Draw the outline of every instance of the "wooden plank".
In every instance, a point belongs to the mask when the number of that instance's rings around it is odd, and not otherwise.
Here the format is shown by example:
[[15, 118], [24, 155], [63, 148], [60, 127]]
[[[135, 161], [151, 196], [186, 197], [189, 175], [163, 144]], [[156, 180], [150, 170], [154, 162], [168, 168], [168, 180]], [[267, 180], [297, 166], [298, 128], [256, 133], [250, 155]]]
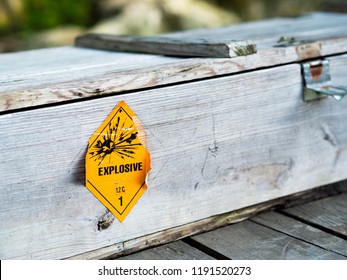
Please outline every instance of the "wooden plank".
[[169, 244], [157, 247], [140, 252], [122, 257], [116, 259], [119, 260], [213, 260], [214, 258], [185, 243], [182, 241], [177, 241]]
[[345, 257], [305, 242], [269, 228], [250, 221], [244, 221], [237, 224], [231, 225], [217, 230], [192, 237], [193, 240], [216, 251], [225, 256], [232, 259], [266, 259], [270, 260], [279, 259], [295, 259], [299, 260], [308, 259], [346, 259]]
[[283, 212], [291, 215], [291, 216], [311, 224], [317, 226], [322, 229], [333, 233], [342, 238], [347, 239], [347, 193], [343, 193], [342, 195], [330, 197], [303, 205], [283, 210]]
[[[68, 47], [0, 55], [0, 112], [41, 105], [117, 93], [136, 89], [140, 89], [189, 81], [288, 63], [305, 59], [347, 52], [347, 37], [338, 37], [346, 33], [345, 22], [347, 17], [333, 14], [324, 16], [308, 16], [301, 19], [293, 19], [271, 20], [244, 24], [218, 30], [198, 30], [169, 36], [175, 36], [196, 38], [203, 37], [207, 38], [228, 36], [233, 39], [256, 40], [257, 48], [257, 54], [226, 59], [196, 58], [182, 58], [109, 52], [105, 51]], [[309, 41], [310, 43], [280, 47], [275, 46], [281, 36], [295, 37], [297, 41]], [[332, 38], [317, 39], [327, 33]], [[340, 62], [336, 61], [337, 69]]]
[[[1, 54], [0, 57], [0, 70], [1, 74], [0, 93], [33, 88], [39, 88], [48, 84], [57, 86], [78, 80], [91, 80], [94, 75], [100, 77], [112, 74], [114, 78], [121, 78], [121, 73], [128, 72], [130, 76], [135, 71], [140, 69], [149, 68], [164, 64], [168, 65], [172, 63], [183, 61], [183, 59], [150, 55], [135, 54], [111, 52], [79, 48], [67, 46], [62, 47]], [[98, 83], [102, 86], [102, 80]]]
[[[276, 50], [287, 56], [292, 56], [290, 48], [291, 44], [286, 44], [289, 49], [277, 48], [279, 40], [285, 38], [290, 38], [295, 47], [295, 51], [298, 51], [297, 46], [301, 44], [306, 44], [310, 42], [322, 43], [321, 51], [329, 49], [335, 49], [335, 53], [341, 53], [333, 46], [340, 40], [344, 41], [347, 35], [347, 31], [344, 27], [347, 23], [347, 19], [346, 15], [336, 14], [330, 14], [318, 13], [298, 18], [279, 18], [224, 27], [211, 30], [207, 29], [195, 30], [190, 30], [173, 34], [166, 35], [173, 38], [201, 38], [217, 40], [226, 40], [231, 38], [241, 40], [250, 40], [257, 45], [258, 55], [264, 57], [268, 54], [274, 55], [277, 60]], [[336, 41], [339, 37], [340, 39]]]
[[180, 38], [161, 37], [157, 36], [148, 37], [126, 36], [122, 35], [98, 34], [95, 33], [82, 35], [76, 38], [75, 45], [81, 47], [93, 48], [116, 51], [132, 52], [156, 54], [167, 55], [182, 57], [200, 57], [227, 58], [248, 55], [256, 53], [256, 45], [246, 41], [232, 40], [226, 40], [220, 41], [200, 39]]
[[[0, 120], [1, 133], [0, 144], [3, 159], [0, 163], [0, 189], [1, 221], [18, 221], [9, 227], [3, 222], [0, 229], [1, 258], [65, 258], [112, 245], [223, 213], [347, 178], [347, 132], [344, 125], [347, 114], [345, 99], [340, 102], [330, 99], [305, 104], [302, 100], [302, 84], [299, 65], [288, 65], [283, 67], [171, 87], [32, 110], [1, 115]], [[148, 189], [122, 224], [116, 221], [106, 230], [98, 231], [98, 220], [105, 214], [105, 209], [84, 186], [84, 160], [88, 139], [112, 109], [121, 99], [125, 100], [143, 123], [146, 130], [148, 147], [152, 158], [152, 168], [148, 180]], [[346, 73], [346, 67], [340, 73], [342, 78]]]
[[347, 242], [344, 240], [333, 235], [327, 233], [316, 228], [301, 222], [294, 219], [280, 214], [275, 212], [269, 212], [267, 213], [261, 214], [254, 217], [251, 220], [265, 226], [288, 235], [296, 238], [319, 247], [339, 254], [347, 258]]
[[[184, 32], [174, 33], [158, 36], [143, 37], [125, 36], [120, 36], [108, 34], [88, 34], [80, 36], [76, 40], [76, 46], [104, 49], [108, 50], [147, 53], [191, 57], [197, 56], [208, 57], [232, 57], [256, 53], [256, 45], [259, 44], [263, 49], [275, 46], [273, 40], [286, 37], [290, 38], [298, 44], [303, 44], [303, 42], [317, 42], [326, 40], [347, 37], [347, 32], [345, 28], [347, 21], [347, 16], [335, 15], [313, 14], [313, 15], [294, 19], [277, 19], [258, 22], [256, 28], [254, 28], [255, 23], [212, 29], [192, 30]], [[255, 40], [255, 44], [249, 43], [248, 40]], [[321, 23], [324, 19], [324, 25]]]
[[347, 21], [345, 14], [337, 13], [318, 13], [311, 13], [301, 17], [291, 18], [275, 18], [250, 22], [211, 29], [205, 28], [170, 33], [164, 36], [175, 38], [225, 38], [241, 40], [245, 40], [249, 39], [256, 40], [261, 40], [265, 38], [279, 38], [283, 36], [291, 37], [308, 35], [313, 36], [321, 35], [323, 39], [330, 35], [340, 34], [341, 35], [346, 34], [345, 25]]

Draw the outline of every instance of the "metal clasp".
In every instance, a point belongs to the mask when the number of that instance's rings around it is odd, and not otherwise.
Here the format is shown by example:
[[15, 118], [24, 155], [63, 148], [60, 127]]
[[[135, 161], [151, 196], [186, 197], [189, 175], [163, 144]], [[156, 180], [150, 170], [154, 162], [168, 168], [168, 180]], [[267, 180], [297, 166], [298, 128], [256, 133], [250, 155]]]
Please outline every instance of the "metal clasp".
[[339, 85], [332, 85], [331, 82], [329, 61], [325, 60], [321, 60], [317, 61], [311, 62], [301, 64], [304, 77], [305, 88], [304, 89], [304, 101], [310, 101], [330, 96], [334, 97], [337, 100], [341, 100], [347, 93], [347, 87]]

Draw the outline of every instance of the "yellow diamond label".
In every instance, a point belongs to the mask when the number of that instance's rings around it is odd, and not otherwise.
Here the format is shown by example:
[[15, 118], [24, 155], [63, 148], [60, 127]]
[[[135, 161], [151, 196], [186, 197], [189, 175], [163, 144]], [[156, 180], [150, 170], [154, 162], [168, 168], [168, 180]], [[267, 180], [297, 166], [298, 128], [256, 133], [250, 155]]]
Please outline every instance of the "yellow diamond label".
[[145, 145], [145, 135], [143, 127], [137, 117], [124, 101], [121, 101], [97, 130], [90, 139], [86, 159], [86, 186], [115, 216], [121, 223], [145, 191], [147, 187], [146, 182], [146, 176], [150, 169], [150, 156]]

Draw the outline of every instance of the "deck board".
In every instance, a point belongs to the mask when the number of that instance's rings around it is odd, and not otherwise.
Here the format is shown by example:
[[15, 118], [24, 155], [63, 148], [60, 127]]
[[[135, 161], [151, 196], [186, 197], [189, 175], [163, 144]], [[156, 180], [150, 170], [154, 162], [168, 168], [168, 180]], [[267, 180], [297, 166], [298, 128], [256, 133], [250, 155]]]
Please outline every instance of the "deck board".
[[229, 226], [207, 233], [192, 237], [196, 241], [204, 245], [209, 247], [223, 255], [231, 259], [265, 259], [269, 260], [294, 259], [347, 259], [338, 254], [323, 249], [319, 247], [288, 235], [274, 230], [251, 221], [247, 221]]
[[251, 220], [280, 232], [287, 234], [296, 238], [315, 245], [325, 249], [342, 255], [347, 258], [347, 242], [344, 240], [314, 227], [299, 221], [276, 212], [271, 212], [261, 214], [251, 219]]
[[171, 243], [157, 247], [119, 258], [121, 260], [164, 260], [162, 259], [171, 260], [213, 260], [214, 258], [185, 243], [181, 241], [178, 241]]
[[299, 206], [291, 208], [284, 210], [284, 213], [286, 213], [301, 220], [332, 232], [338, 236], [342, 238], [347, 239], [347, 193], [340, 194], [342, 195], [330, 197]]

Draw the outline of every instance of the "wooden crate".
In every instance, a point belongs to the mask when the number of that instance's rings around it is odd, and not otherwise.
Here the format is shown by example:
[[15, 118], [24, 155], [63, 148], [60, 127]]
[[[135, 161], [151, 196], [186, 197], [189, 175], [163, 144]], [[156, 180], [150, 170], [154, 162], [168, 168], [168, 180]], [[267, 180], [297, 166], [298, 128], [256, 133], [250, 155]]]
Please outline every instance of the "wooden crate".
[[[347, 178], [347, 98], [337, 102], [331, 97], [308, 102], [303, 101], [304, 84], [301, 63], [324, 58], [329, 62], [332, 83], [346, 85], [347, 67], [347, 16], [335, 14], [312, 14], [301, 18], [268, 20], [211, 30], [199, 30], [167, 35], [180, 40], [202, 38], [209, 40], [250, 40], [256, 45], [257, 53], [227, 58], [195, 58], [119, 52], [73, 47], [54, 48], [0, 55], [0, 144], [2, 159], [0, 163], [0, 202], [1, 208], [0, 259], [26, 259], [99, 258], [167, 241], [208, 229], [210, 221], [217, 217], [219, 226], [237, 220], [238, 214], [233, 211], [342, 180]], [[89, 138], [121, 99], [125, 100], [143, 123], [147, 136], [147, 143], [153, 166], [148, 178], [148, 188], [123, 223], [118, 222], [100, 202], [85, 187], [85, 157]]]

